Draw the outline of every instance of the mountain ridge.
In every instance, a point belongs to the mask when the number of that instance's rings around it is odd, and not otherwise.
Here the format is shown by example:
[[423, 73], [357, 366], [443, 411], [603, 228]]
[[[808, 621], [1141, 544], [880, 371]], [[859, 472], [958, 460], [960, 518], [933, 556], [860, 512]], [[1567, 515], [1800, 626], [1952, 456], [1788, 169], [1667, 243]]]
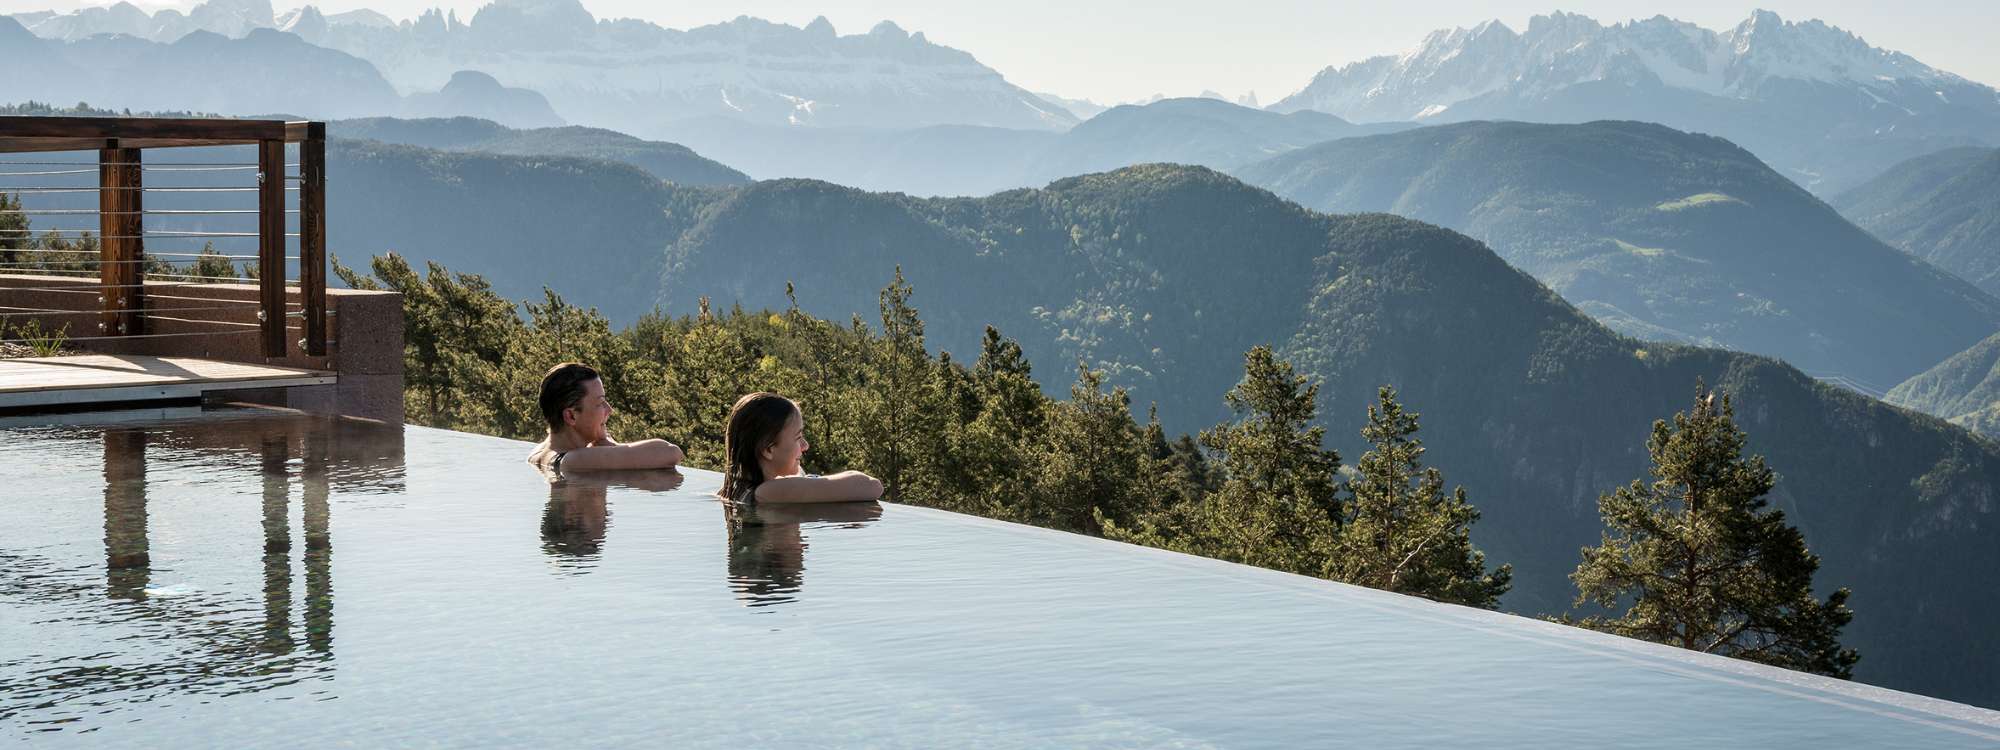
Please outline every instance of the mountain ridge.
[[1859, 37], [1815, 19], [1795, 24], [1761, 9], [1735, 28], [1720, 33], [1662, 16], [1606, 26], [1582, 15], [1563, 13], [1533, 17], [1526, 32], [1517, 33], [1498, 21], [1434, 32], [1410, 52], [1324, 68], [1304, 88], [1272, 105], [1276, 111], [1319, 110], [1357, 121], [1406, 120], [1437, 122], [1492, 119], [1570, 122], [1629, 118], [1722, 135], [1749, 148], [1792, 178], [1821, 194], [1839, 193], [1899, 160], [1944, 147], [2000, 140], [2000, 91], [1924, 64], [1905, 54], [1872, 47]]

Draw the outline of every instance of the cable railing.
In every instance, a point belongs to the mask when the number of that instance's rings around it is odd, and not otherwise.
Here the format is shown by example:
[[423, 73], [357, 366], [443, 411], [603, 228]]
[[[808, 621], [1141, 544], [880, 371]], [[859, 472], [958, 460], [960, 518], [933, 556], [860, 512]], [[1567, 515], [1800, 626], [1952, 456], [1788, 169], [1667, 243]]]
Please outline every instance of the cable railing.
[[[16, 320], [65, 326], [67, 342], [97, 342], [203, 336], [254, 336], [264, 358], [286, 357], [295, 334], [297, 351], [313, 357], [327, 354], [325, 210], [325, 131], [323, 123], [209, 119], [57, 117], [0, 117], [0, 331]], [[254, 298], [231, 297], [227, 289], [255, 289]]]

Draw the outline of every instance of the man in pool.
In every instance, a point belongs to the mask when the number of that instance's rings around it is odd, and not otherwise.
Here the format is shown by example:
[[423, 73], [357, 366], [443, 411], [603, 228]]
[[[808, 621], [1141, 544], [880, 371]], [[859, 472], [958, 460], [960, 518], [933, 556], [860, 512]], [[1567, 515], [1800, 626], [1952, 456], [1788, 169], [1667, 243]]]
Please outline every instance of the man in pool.
[[622, 444], [607, 434], [606, 427], [613, 410], [606, 397], [604, 385], [597, 371], [581, 363], [564, 363], [551, 368], [540, 383], [539, 406], [549, 428], [549, 436], [531, 451], [529, 462], [560, 472], [566, 470], [669, 469], [677, 466], [684, 458], [683, 449], [665, 440], [657, 438]]

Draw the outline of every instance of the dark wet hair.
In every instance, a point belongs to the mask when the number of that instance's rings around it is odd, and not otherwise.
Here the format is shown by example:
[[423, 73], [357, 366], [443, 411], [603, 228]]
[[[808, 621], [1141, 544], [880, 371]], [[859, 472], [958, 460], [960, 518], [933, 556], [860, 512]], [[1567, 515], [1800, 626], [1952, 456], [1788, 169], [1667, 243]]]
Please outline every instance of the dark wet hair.
[[564, 427], [563, 411], [578, 405], [586, 393], [584, 383], [601, 378], [598, 371], [584, 364], [571, 362], [557, 365], [549, 370], [542, 379], [538, 401], [540, 410], [552, 433]]
[[775, 443], [788, 420], [799, 411], [795, 403], [775, 393], [759, 392], [742, 396], [732, 408], [727, 421], [724, 438], [726, 466], [721, 494], [726, 500], [737, 501], [765, 481], [759, 458], [760, 452]]

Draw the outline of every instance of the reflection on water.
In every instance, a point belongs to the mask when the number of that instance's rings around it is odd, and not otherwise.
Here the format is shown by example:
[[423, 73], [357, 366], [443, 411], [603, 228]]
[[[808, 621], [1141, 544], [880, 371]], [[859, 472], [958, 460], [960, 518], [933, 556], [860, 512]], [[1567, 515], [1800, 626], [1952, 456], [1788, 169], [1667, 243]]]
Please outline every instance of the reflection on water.
[[679, 488], [686, 478], [674, 470], [644, 470], [609, 472], [575, 472], [557, 473], [544, 468], [543, 473], [549, 484], [549, 500], [543, 511], [540, 527], [543, 551], [554, 559], [560, 571], [573, 574], [587, 573], [599, 559], [609, 525], [608, 489], [614, 485], [651, 492], [666, 492]]
[[804, 581], [805, 557], [808, 545], [802, 531], [802, 523], [833, 523], [846, 528], [857, 528], [880, 518], [882, 509], [878, 502], [823, 503], [795, 504], [739, 503], [723, 501], [728, 537], [728, 583], [745, 606], [762, 607], [795, 601]]
[[104, 455], [103, 459], [107, 595], [116, 598], [140, 601], [150, 580], [150, 563], [145, 484], [145, 468], [146, 432], [135, 429], [110, 429], [103, 434]]
[[[330, 501], [334, 490], [365, 492], [400, 489], [403, 482], [402, 429], [313, 417], [259, 414], [254, 419], [199, 417], [183, 421], [151, 426], [93, 425], [86, 414], [71, 418], [75, 423], [27, 431], [29, 440], [102, 441], [104, 553], [101, 567], [62, 557], [65, 547], [48, 543], [0, 546], [0, 601], [19, 626], [52, 626], [50, 638], [0, 659], [0, 722], [22, 714], [35, 729], [84, 729], [101, 714], [175, 694], [229, 695], [331, 678], [334, 624]], [[152, 515], [163, 493], [183, 505], [198, 501], [202, 525], [233, 526], [231, 496], [257, 492], [263, 536], [261, 550], [261, 597], [228, 585], [226, 576], [190, 573], [231, 568], [224, 545], [181, 544], [178, 534], [156, 541]], [[290, 510], [295, 486], [302, 505], [304, 552], [295, 558]], [[245, 476], [222, 468], [256, 466], [259, 485], [244, 486]], [[303, 565], [303, 607], [295, 600], [295, 564]], [[48, 502], [68, 502], [76, 496], [57, 494]], [[351, 462], [336, 475], [337, 458]], [[160, 569], [163, 554], [173, 562]]]

